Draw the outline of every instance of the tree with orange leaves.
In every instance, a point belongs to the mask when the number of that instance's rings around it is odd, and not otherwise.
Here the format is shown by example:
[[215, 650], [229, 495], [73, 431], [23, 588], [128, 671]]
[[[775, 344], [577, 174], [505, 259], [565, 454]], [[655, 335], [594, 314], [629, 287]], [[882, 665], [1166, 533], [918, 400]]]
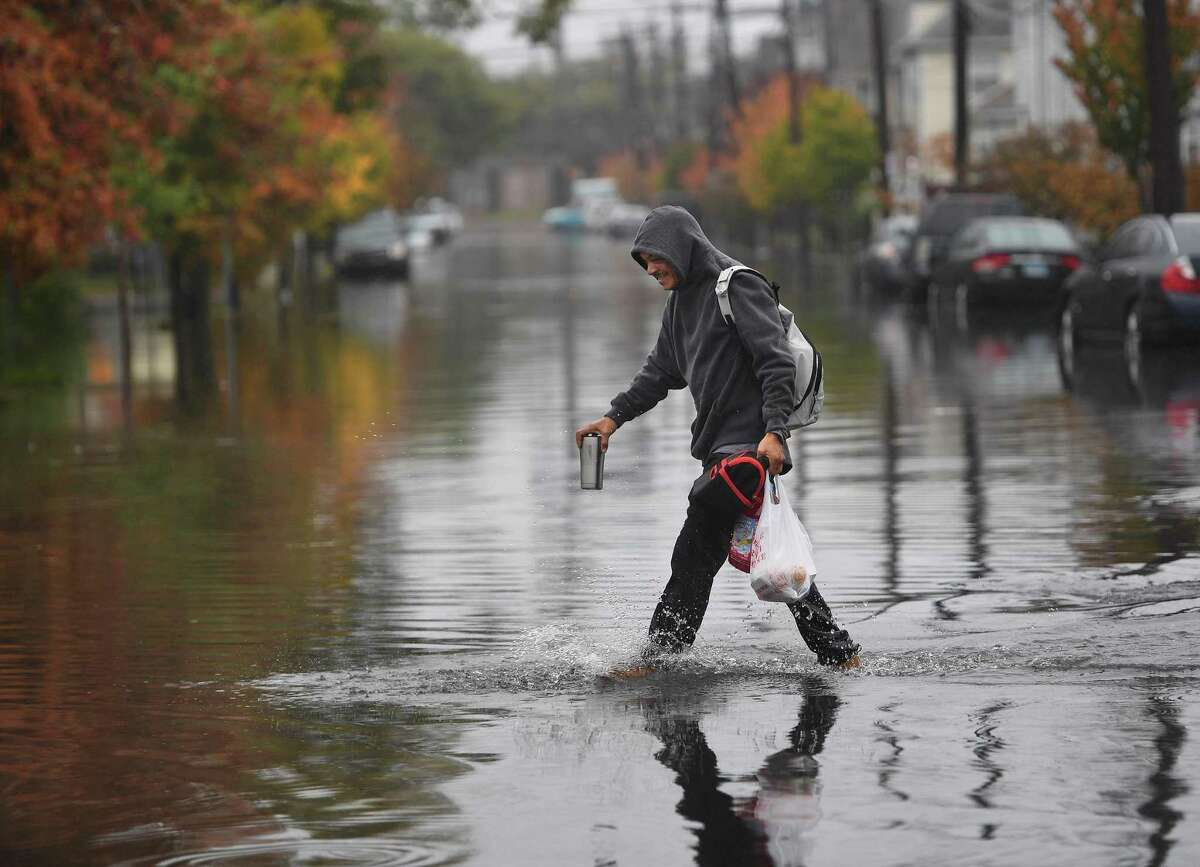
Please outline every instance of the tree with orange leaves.
[[110, 221], [129, 216], [121, 193], [110, 171], [119, 149], [147, 158], [153, 149], [148, 125], [170, 111], [154, 71], [167, 62], [184, 69], [200, 58], [193, 48], [221, 20], [221, 0], [99, 0], [84, 4], [62, 0], [43, 0], [37, 4], [0, 0], [0, 20], [4, 20], [4, 35], [0, 43], [0, 265], [14, 290], [50, 267], [79, 255]]
[[743, 116], [732, 121], [731, 130], [736, 149], [732, 167], [741, 192], [757, 211], [769, 215], [806, 204], [831, 215], [868, 180], [877, 157], [873, 125], [865, 110], [849, 94], [810, 82], [802, 83], [799, 141], [794, 141], [790, 128], [790, 96], [787, 76], [777, 76], [745, 104]]
[[188, 69], [161, 67], [155, 73], [174, 109], [167, 123], [157, 127], [151, 160], [132, 150], [118, 165], [115, 174], [136, 208], [141, 229], [164, 244], [168, 253], [168, 276], [177, 359], [177, 389], [185, 404], [213, 393], [207, 325], [211, 275], [225, 248], [232, 251], [241, 276], [253, 276], [282, 249], [297, 228], [319, 233], [387, 201], [400, 145], [380, 113], [340, 114], [333, 109], [343, 72], [341, 51], [322, 14], [313, 6], [301, 4], [258, 13], [234, 4], [204, 48], [205, 62]]
[[[1120, 159], [1129, 177], [1139, 184], [1149, 157], [1150, 128], [1143, 19], [1134, 0], [1057, 0], [1053, 13], [1065, 36], [1068, 55], [1055, 63], [1074, 84], [1076, 95], [1087, 110], [1101, 144]], [[1167, 0], [1173, 72], [1175, 110], [1181, 113], [1191, 99], [1200, 79], [1200, 13], [1194, 0]]]
[[1024, 203], [1030, 212], [1063, 220], [1106, 236], [1139, 211], [1138, 187], [1124, 172], [1113, 155], [1099, 146], [1094, 130], [1084, 121], [1050, 129], [1032, 128], [997, 143], [976, 167], [983, 187], [1013, 193]]
[[800, 161], [800, 144], [791, 140], [788, 127], [790, 100], [787, 77], [781, 75], [773, 78], [755, 95], [744, 103], [742, 116], [731, 119], [730, 131], [735, 150], [732, 167], [740, 190], [754, 209], [763, 213], [771, 214], [785, 207], [799, 205], [805, 198], [799, 173]]

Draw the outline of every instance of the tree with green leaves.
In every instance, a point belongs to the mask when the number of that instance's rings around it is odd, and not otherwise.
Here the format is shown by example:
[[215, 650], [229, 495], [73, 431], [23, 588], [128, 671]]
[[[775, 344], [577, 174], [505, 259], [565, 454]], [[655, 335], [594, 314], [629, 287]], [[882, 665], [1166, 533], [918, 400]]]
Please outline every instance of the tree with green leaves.
[[841, 91], [810, 83], [804, 88], [801, 105], [799, 142], [794, 141], [789, 128], [790, 94], [786, 77], [778, 76], [747, 103], [743, 117], [733, 122], [732, 129], [736, 149], [732, 167], [740, 189], [754, 209], [768, 216], [807, 206], [830, 218], [844, 210], [847, 202], [868, 182], [878, 154], [874, 127], [865, 109], [853, 97]]
[[377, 50], [388, 82], [391, 119], [407, 142], [436, 168], [444, 171], [466, 164], [491, 146], [507, 127], [503, 99], [478, 62], [444, 39], [415, 29], [382, 30], [377, 37]]

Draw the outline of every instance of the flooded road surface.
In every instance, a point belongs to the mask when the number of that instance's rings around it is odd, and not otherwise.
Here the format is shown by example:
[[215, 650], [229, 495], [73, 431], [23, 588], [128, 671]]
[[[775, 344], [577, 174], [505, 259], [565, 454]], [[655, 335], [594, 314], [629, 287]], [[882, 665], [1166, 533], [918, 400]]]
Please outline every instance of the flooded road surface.
[[1040, 318], [965, 321], [870, 305], [843, 272], [755, 260], [777, 276], [828, 365], [826, 414], [796, 439], [788, 493], [815, 540], [822, 590], [864, 648], [864, 667], [850, 674], [820, 670], [782, 607], [756, 601], [743, 573], [724, 567], [696, 648], [647, 678], [616, 683], [599, 677], [638, 653], [698, 466], [688, 457], [690, 399], [681, 392], [613, 437], [603, 492], [579, 491], [574, 427], [601, 414], [640, 364], [657, 328], [663, 296], [615, 241], [480, 228], [416, 263], [413, 284], [344, 284], [328, 313], [253, 314], [214, 327], [212, 397], [183, 411], [173, 403], [171, 340], [152, 311], [134, 329], [132, 403], [121, 402], [113, 316], [96, 313], [88, 342], [62, 364], [61, 385], [8, 389], [0, 409], [0, 861], [6, 864], [580, 864], [599, 865], [1192, 864], [1200, 862], [1200, 649], [1200, 359], [1089, 346], [1064, 359]]

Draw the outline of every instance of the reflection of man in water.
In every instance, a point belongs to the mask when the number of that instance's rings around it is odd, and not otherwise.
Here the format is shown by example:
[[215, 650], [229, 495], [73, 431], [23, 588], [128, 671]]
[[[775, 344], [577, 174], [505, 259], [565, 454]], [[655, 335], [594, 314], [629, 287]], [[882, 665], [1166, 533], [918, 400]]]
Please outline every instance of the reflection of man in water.
[[[740, 507], [732, 496], [725, 501], [696, 496], [711, 470], [722, 458], [745, 452], [758, 455], [776, 476], [791, 470], [787, 421], [795, 403], [795, 368], [772, 287], [755, 274], [743, 271], [735, 274], [728, 289], [736, 325], [725, 321], [714, 290], [720, 271], [736, 262], [713, 246], [691, 214], [680, 207], [654, 208], [640, 227], [631, 250], [634, 259], [669, 293], [657, 342], [627, 390], [615, 397], [607, 414], [575, 431], [578, 446], [586, 433], [598, 433], [604, 451], [612, 434], [623, 424], [652, 409], [673, 389], [689, 388], [696, 406], [690, 453], [705, 465], [689, 496], [687, 516], [671, 557], [671, 576], [649, 625], [652, 644], [671, 651], [690, 647], [704, 618], [714, 577], [726, 559]], [[859, 647], [836, 622], [815, 584], [804, 599], [789, 604], [802, 638], [822, 663], [840, 665], [854, 661]], [[744, 493], [752, 495], [757, 478]]]
[[701, 865], [801, 865], [809, 844], [805, 835], [820, 821], [818, 763], [814, 757], [821, 752], [835, 719], [840, 700], [816, 680], [806, 689], [797, 724], [789, 733], [789, 746], [765, 758], [756, 775], [760, 789], [753, 797], [740, 802], [718, 788], [725, 780], [695, 716], [650, 718], [646, 729], [661, 740], [665, 746], [654, 757], [675, 773], [683, 795], [676, 808], [680, 816], [697, 823], [696, 864]]

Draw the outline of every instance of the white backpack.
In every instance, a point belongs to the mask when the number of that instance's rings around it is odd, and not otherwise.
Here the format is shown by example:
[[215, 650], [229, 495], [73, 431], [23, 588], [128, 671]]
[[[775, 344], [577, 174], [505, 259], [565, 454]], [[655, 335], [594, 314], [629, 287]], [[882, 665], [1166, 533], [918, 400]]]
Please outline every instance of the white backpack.
[[723, 317], [728, 324], [733, 325], [734, 319], [728, 292], [732, 276], [740, 271], [747, 271], [758, 276], [770, 285], [775, 294], [781, 321], [785, 330], [788, 347], [795, 361], [795, 387], [796, 403], [787, 421], [788, 429], [804, 428], [818, 420], [824, 401], [823, 366], [820, 354], [797, 326], [792, 312], [778, 302], [778, 287], [757, 271], [744, 265], [734, 265], [724, 269], [719, 275], [716, 285], [717, 298]]

